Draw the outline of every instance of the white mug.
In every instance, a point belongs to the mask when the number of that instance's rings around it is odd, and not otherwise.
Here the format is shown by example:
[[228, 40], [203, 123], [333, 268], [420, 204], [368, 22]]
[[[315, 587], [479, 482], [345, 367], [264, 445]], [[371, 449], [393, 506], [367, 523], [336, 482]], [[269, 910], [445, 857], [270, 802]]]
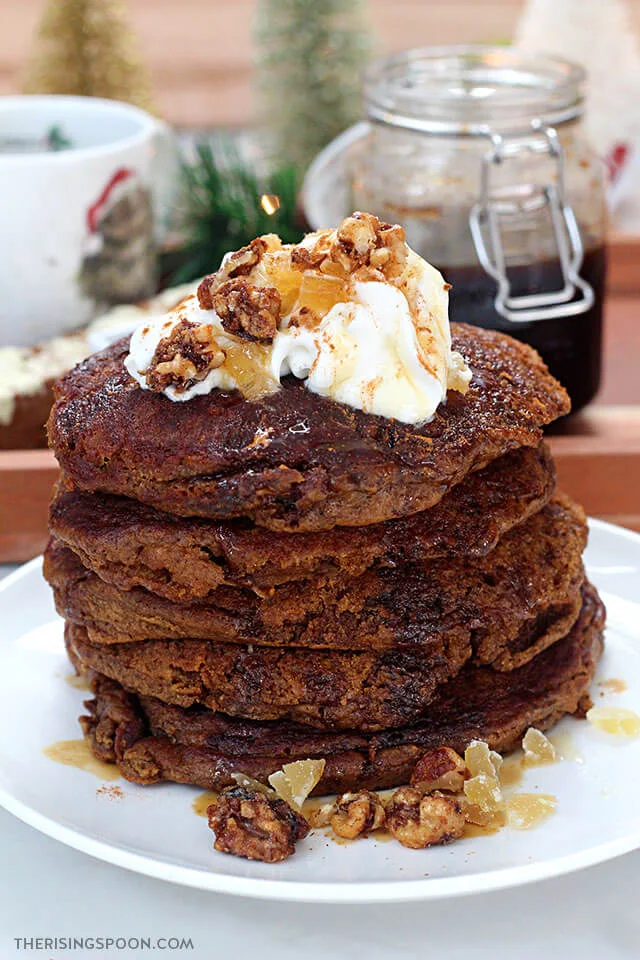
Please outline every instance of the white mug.
[[[154, 190], [158, 180], [158, 158], [167, 160], [167, 126], [133, 105], [95, 98], [56, 96], [0, 97], [0, 345], [31, 345], [81, 326], [112, 304], [140, 300], [155, 292], [156, 264], [154, 237]], [[65, 145], [60, 149], [50, 150], [55, 137]]]

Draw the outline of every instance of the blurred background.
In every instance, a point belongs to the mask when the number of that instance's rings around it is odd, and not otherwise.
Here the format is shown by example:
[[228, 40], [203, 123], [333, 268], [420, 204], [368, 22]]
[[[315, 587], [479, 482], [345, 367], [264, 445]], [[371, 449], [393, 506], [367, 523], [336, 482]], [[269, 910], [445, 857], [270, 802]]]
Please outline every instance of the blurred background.
[[[255, 118], [251, 71], [253, 58], [252, 31], [256, 0], [128, 0], [129, 21], [139, 43], [140, 54], [148, 65], [159, 110], [170, 123], [185, 127], [240, 126]], [[506, 43], [513, 38], [526, 5], [525, 0], [371, 0], [366, 6], [378, 53], [389, 53], [417, 46], [458, 43]], [[0, 34], [0, 94], [8, 94], [20, 91], [21, 77], [45, 4], [44, 0], [1, 0], [2, 30]], [[640, 35], [640, 0], [627, 0], [629, 19], [636, 33]], [[581, 4], [584, 18], [589, 18], [589, 4]], [[608, 0], [599, 3], [605, 13]]]

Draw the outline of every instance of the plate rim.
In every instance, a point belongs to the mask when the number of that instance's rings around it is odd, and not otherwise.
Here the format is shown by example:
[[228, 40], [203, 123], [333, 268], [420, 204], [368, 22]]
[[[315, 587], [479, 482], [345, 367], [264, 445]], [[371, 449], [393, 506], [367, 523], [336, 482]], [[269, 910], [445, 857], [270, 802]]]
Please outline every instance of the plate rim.
[[[308, 882], [297, 880], [279, 880], [260, 877], [243, 877], [174, 864], [150, 855], [136, 853], [118, 845], [92, 837], [43, 814], [19, 800], [0, 783], [0, 806], [19, 820], [43, 834], [95, 859], [156, 879], [206, 891], [263, 900], [295, 902], [357, 904], [435, 900], [501, 890], [560, 876], [619, 857], [640, 847], [640, 827], [631, 834], [549, 861], [527, 863], [455, 877], [430, 877], [425, 879], [361, 882]], [[10, 591], [13, 586], [36, 571], [41, 572], [42, 556], [38, 556], [19, 567], [0, 582], [0, 595]], [[588, 518], [589, 528], [633, 542], [640, 550], [640, 533], [605, 521]]]

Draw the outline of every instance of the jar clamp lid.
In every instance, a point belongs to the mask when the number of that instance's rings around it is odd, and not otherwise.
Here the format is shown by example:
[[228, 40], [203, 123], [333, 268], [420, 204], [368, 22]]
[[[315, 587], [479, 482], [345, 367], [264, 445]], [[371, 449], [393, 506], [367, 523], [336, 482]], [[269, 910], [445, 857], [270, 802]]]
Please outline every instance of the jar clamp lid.
[[[583, 258], [583, 245], [574, 212], [566, 198], [564, 180], [564, 151], [555, 128], [581, 117], [585, 76], [582, 68], [555, 58], [526, 56], [516, 49], [467, 46], [415, 49], [374, 63], [365, 74], [365, 101], [368, 118], [373, 123], [429, 136], [486, 138], [491, 146], [482, 159], [479, 196], [469, 215], [469, 226], [480, 265], [497, 283], [495, 309], [506, 321], [522, 323], [586, 313], [594, 303], [593, 289], [579, 274]], [[555, 160], [555, 181], [544, 185], [536, 202], [548, 209], [556, 252], [562, 275], [562, 287], [551, 292], [512, 296], [503, 251], [500, 217], [508, 211], [509, 202], [492, 188], [493, 172], [510, 160], [526, 153], [545, 155]]]

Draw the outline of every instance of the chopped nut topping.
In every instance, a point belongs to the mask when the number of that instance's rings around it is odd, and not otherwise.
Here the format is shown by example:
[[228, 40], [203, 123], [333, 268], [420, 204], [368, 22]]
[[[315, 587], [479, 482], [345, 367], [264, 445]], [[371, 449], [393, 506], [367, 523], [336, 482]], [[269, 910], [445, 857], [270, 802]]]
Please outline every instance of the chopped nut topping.
[[298, 761], [283, 765], [282, 770], [274, 773], [269, 778], [269, 782], [279, 796], [283, 798], [293, 809], [299, 811], [307, 798], [322, 778], [325, 765], [325, 759], [316, 760], [308, 759]]
[[274, 233], [252, 240], [250, 244], [228, 255], [218, 270], [213, 274], [206, 276], [201, 282], [198, 288], [197, 294], [200, 307], [205, 310], [213, 309], [213, 296], [220, 287], [228, 280], [240, 277], [246, 277], [260, 261], [266, 252], [278, 249], [281, 245], [280, 239]]
[[[404, 231], [401, 226], [388, 224], [367, 213], [356, 212], [349, 217], [345, 218], [336, 230], [336, 234], [329, 251], [329, 259], [338, 264], [349, 274], [359, 271], [359, 279], [388, 279], [399, 276], [405, 267], [407, 256]], [[363, 272], [363, 268], [370, 268], [370, 273]]]
[[391, 278], [399, 275], [405, 267], [407, 256], [406, 238], [404, 229], [398, 224], [380, 223], [377, 233], [377, 247], [372, 255], [371, 265], [383, 271], [387, 277]]
[[296, 842], [308, 835], [309, 827], [307, 821], [282, 800], [241, 786], [226, 788], [207, 810], [209, 825], [216, 837], [215, 849], [221, 852], [270, 863], [282, 861], [294, 853]]
[[459, 802], [455, 797], [438, 792], [424, 796], [414, 787], [403, 787], [396, 791], [386, 809], [386, 821], [388, 829], [397, 840], [405, 846], [415, 849], [421, 849], [436, 844], [447, 843], [462, 836], [464, 831], [465, 819]]
[[465, 761], [453, 749], [446, 747], [440, 747], [428, 751], [418, 762], [411, 777], [411, 785], [424, 793], [429, 793], [435, 790], [443, 790], [456, 793], [462, 791], [466, 772]]
[[365, 789], [356, 793], [347, 793], [338, 798], [335, 812], [331, 817], [331, 827], [337, 835], [346, 839], [353, 839], [372, 830], [382, 827], [385, 821], [385, 809], [378, 795]]
[[289, 327], [304, 327], [308, 329], [312, 329], [318, 326], [322, 318], [308, 306], [301, 306], [290, 315], [289, 322]]
[[146, 382], [150, 390], [161, 392], [169, 386], [174, 386], [177, 392], [182, 392], [195, 382], [204, 379], [209, 371], [221, 366], [225, 361], [226, 355], [215, 339], [213, 326], [209, 324], [198, 324], [182, 319], [174, 326], [169, 335], [160, 340], [145, 375]]
[[376, 246], [377, 234], [376, 228], [379, 222], [373, 215], [357, 212], [351, 216], [344, 219], [336, 230], [336, 240], [332, 246], [331, 257], [346, 266], [358, 266], [369, 262], [370, 255]]
[[294, 246], [291, 251], [291, 265], [295, 268], [301, 271], [305, 271], [309, 269], [318, 269], [326, 258], [327, 252], [316, 248], [310, 249], [300, 246]]
[[260, 287], [253, 284], [243, 277], [227, 281], [219, 286], [212, 299], [213, 307], [220, 318], [223, 328], [231, 334], [250, 341], [271, 342], [276, 334], [280, 315], [281, 299], [279, 292], [275, 287]]
[[531, 727], [526, 732], [522, 742], [524, 753], [523, 766], [533, 766], [546, 764], [555, 762], [557, 758], [555, 747], [543, 732], [535, 728]]

